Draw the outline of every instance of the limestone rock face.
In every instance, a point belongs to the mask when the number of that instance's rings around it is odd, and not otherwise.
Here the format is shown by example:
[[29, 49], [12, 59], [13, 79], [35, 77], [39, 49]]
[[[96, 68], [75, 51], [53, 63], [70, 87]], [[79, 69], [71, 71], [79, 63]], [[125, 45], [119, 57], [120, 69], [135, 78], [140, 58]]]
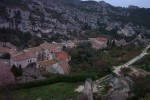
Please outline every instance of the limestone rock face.
[[125, 25], [125, 27], [120, 30], [118, 30], [117, 34], [121, 34], [125, 36], [131, 36], [135, 35], [135, 32], [131, 26]]
[[[124, 18], [128, 18], [133, 15], [132, 14], [129, 10], [137, 10], [141, 8], [130, 6], [127, 8], [115, 7], [103, 1], [98, 2], [92, 1], [71, 0], [22, 0], [22, 2], [14, 4], [5, 4], [5, 5], [0, 1], [0, 8], [5, 10], [2, 13], [0, 10], [0, 28], [14, 29], [18, 29], [23, 32], [29, 32], [33, 34], [41, 33], [52, 34], [50, 33], [56, 34], [54, 33], [67, 34], [73, 32], [77, 34], [81, 32], [84, 29], [90, 29], [97, 30], [101, 27], [104, 27], [105, 30], [110, 31], [115, 29], [119, 29], [117, 33], [126, 36], [131, 36], [135, 34], [133, 27], [135, 25], [131, 26], [127, 25], [123, 23], [121, 19]], [[103, 24], [104, 26], [101, 25]]]

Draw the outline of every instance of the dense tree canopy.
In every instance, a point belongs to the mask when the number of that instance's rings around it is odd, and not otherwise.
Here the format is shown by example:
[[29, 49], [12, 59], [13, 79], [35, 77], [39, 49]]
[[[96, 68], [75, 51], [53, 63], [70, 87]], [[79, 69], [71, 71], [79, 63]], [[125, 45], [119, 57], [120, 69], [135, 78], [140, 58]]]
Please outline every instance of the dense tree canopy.
[[73, 72], [86, 72], [90, 71], [101, 72], [101, 74], [105, 74], [110, 73], [109, 65], [110, 65], [108, 61], [101, 56], [99, 56], [98, 57], [97, 52], [96, 50], [92, 48], [92, 44], [89, 42], [82, 42], [84, 43], [79, 43], [76, 49], [71, 50], [70, 54], [72, 58], [71, 62], [70, 60], [70, 65], [73, 67], [71, 67]]
[[[33, 36], [29, 33], [24, 33], [18, 30], [6, 29], [0, 29], [0, 41], [3, 42], [9, 42], [18, 47], [24, 48], [30, 46], [28, 45], [33, 46], [37, 46], [41, 44], [42, 43], [42, 39], [36, 36]], [[32, 40], [32, 45], [31, 43]]]

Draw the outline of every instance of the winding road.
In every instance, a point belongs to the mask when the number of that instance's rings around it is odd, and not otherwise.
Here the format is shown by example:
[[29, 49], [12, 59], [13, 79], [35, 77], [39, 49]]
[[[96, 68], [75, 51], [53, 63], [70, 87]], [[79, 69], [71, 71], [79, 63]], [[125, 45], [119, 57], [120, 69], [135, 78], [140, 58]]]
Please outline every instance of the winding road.
[[113, 72], [117, 74], [118, 75], [119, 75], [120, 69], [126, 67], [128, 67], [134, 63], [142, 58], [149, 53], [147, 53], [147, 52], [150, 47], [150, 45], [148, 45], [143, 51], [142, 53], [128, 62], [120, 66], [116, 66], [114, 67], [115, 69]]

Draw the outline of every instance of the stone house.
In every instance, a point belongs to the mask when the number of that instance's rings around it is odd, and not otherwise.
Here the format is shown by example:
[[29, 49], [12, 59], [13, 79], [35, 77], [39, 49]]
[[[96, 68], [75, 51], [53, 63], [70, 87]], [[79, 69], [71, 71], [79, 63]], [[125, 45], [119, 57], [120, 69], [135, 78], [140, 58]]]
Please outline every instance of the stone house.
[[15, 54], [17, 50], [15, 46], [14, 46], [10, 43], [0, 42], [0, 56], [1, 56], [6, 53], [9, 53], [10, 55], [10, 56], [14, 54], [14, 52]]
[[63, 74], [68, 74], [70, 72], [70, 68], [68, 63], [66, 62], [61, 61], [60, 63], [59, 61], [59, 64], [63, 71]]
[[37, 57], [35, 53], [28, 51], [23, 51], [19, 53], [14, 55], [11, 57], [11, 61], [9, 62], [11, 62], [11, 66], [16, 65], [17, 67], [20, 66], [23, 68], [27, 67], [28, 65], [32, 63], [36, 63], [37, 61]]
[[65, 51], [62, 51], [55, 53], [55, 60], [56, 58], [59, 62], [59, 66], [60, 65], [64, 72], [64, 74], [68, 74], [70, 72], [70, 68], [68, 63], [71, 59], [71, 58], [68, 53], [65, 52]]
[[58, 51], [60, 52], [55, 52], [54, 55], [54, 59], [50, 60], [46, 60], [41, 62], [38, 62], [36, 67], [43, 73], [46, 72], [55, 73], [62, 74], [66, 74], [70, 72], [70, 68], [68, 62], [70, 61], [71, 57], [64, 51]]
[[62, 50], [62, 48], [56, 44], [51, 43], [51, 44], [46, 42], [40, 45], [40, 46], [43, 50], [43, 56], [44, 56], [43, 60], [49, 60], [54, 59], [54, 53]]
[[103, 37], [98, 37], [96, 38], [89, 38], [90, 42], [92, 43], [92, 47], [96, 49], [99, 49], [107, 47], [107, 43], [108, 39]]
[[64, 74], [64, 72], [60, 65], [59, 66], [59, 62], [57, 60], [53, 59], [54, 60], [49, 60], [38, 62], [36, 68], [40, 70], [41, 73], [49, 72], [52, 73]]
[[71, 41], [67, 41], [63, 43], [62, 43], [65, 47], [70, 48], [75, 48], [76, 46], [74, 42], [70, 40]]
[[22, 67], [23, 68], [24, 68], [28, 65], [32, 63], [35, 63], [39, 61], [51, 60], [55, 58], [54, 57], [55, 52], [61, 51], [62, 49], [61, 47], [55, 44], [44, 42], [46, 43], [41, 44], [40, 46], [26, 49], [19, 53], [15, 54], [11, 57], [11, 66], [14, 65], [18, 66], [21, 65]]
[[1, 47], [0, 48], [0, 56], [1, 56], [5, 53], [9, 53], [10, 49], [9, 48]]

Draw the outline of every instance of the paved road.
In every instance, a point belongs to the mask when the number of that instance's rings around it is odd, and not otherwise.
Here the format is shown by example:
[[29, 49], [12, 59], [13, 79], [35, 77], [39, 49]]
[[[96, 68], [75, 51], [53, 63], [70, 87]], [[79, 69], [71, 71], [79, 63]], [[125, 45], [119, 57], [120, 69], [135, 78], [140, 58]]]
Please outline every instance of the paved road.
[[115, 69], [113, 72], [117, 74], [118, 75], [119, 75], [120, 69], [124, 67], [128, 67], [132, 64], [139, 60], [143, 57], [148, 54], [147, 52], [150, 47], [150, 45], [148, 45], [143, 51], [142, 53], [133, 59], [126, 63], [120, 66], [116, 66], [114, 67]]

